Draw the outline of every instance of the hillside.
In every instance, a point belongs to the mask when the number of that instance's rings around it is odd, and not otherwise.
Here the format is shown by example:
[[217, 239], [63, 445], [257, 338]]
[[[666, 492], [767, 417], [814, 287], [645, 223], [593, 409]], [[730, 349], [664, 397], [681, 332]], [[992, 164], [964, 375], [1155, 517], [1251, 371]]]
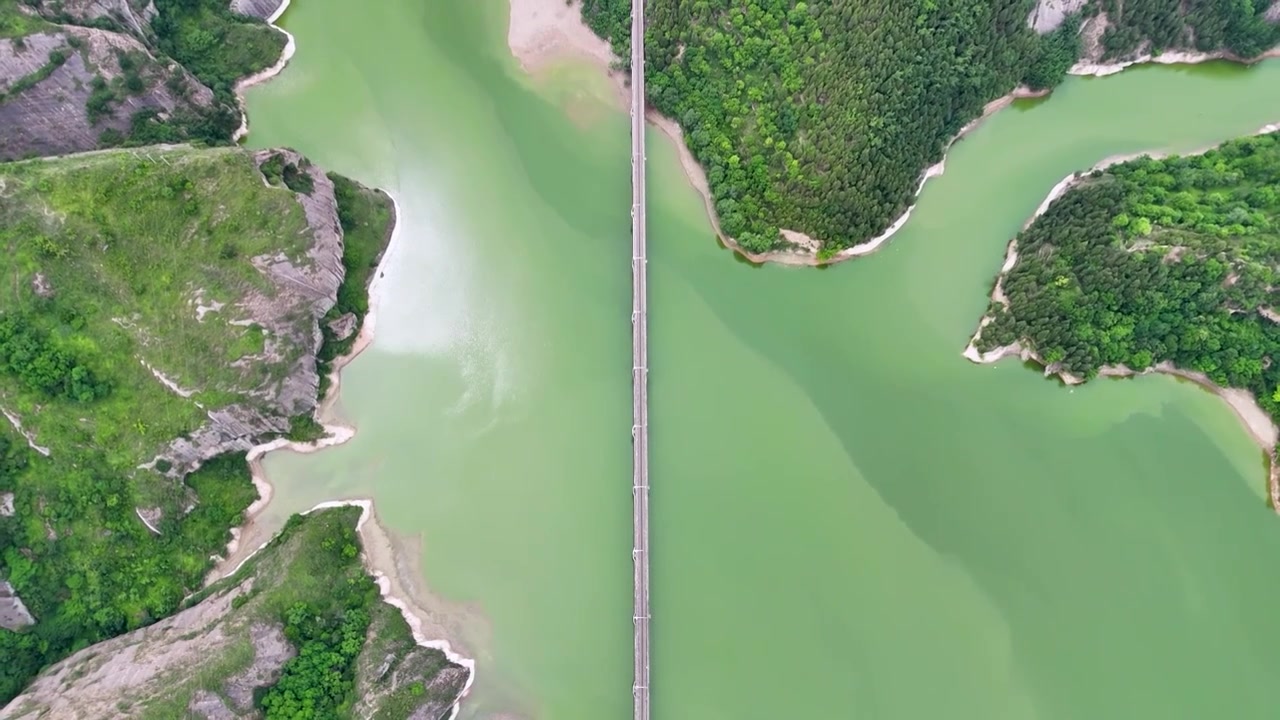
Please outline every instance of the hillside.
[[1144, 157], [1087, 174], [1060, 196], [1011, 243], [1010, 257], [973, 345], [989, 359], [1022, 350], [1070, 381], [1088, 381], [1109, 368], [1126, 372], [1158, 367], [1200, 373], [1217, 386], [1246, 389], [1273, 419], [1280, 415], [1280, 287], [1280, 192], [1280, 133], [1237, 139], [1199, 155], [1158, 159]]
[[0, 702], [13, 695], [37, 669], [79, 647], [143, 626], [172, 613], [185, 595], [195, 590], [255, 495], [243, 457], [251, 446], [281, 436], [313, 439], [320, 429], [314, 417], [326, 365], [353, 339], [366, 309], [365, 290], [393, 223], [390, 198], [319, 170], [293, 152], [152, 147], [0, 164], [0, 276], [8, 278], [0, 297], [0, 436], [0, 578], [8, 581], [37, 623], [21, 632], [0, 631]]
[[[686, 143], [706, 172], [722, 231], [746, 250], [757, 253], [785, 246], [780, 228], [816, 239], [819, 258], [867, 241], [884, 230], [911, 205], [923, 171], [940, 160], [949, 141], [991, 101], [1022, 85], [1046, 89], [1060, 82], [1092, 36], [1077, 36], [1083, 14], [1120, 50], [1118, 36], [1100, 24], [1109, 7], [1116, 28], [1139, 28], [1137, 45], [1125, 36], [1124, 47], [1137, 51], [1158, 28], [1146, 19], [1159, 17], [1197, 47], [1227, 48], [1253, 55], [1274, 39], [1274, 27], [1247, 3], [1163, 0], [1117, 4], [1112, 0], [948, 0], [913, 3], [884, 2], [812, 3], [785, 0], [680, 2], [676, 0], [650, 0], [646, 12], [647, 93], [650, 105], [682, 125]], [[618, 57], [629, 57], [629, 0], [585, 0], [582, 17], [601, 36], [611, 40]]]
[[144, 3], [131, 0], [0, 0], [0, 125], [7, 129], [0, 137], [0, 160], [61, 154], [113, 146], [197, 141], [209, 144], [228, 144], [242, 119], [234, 93], [235, 81], [275, 64], [285, 43], [285, 37], [256, 18], [234, 13], [220, 0], [162, 0]]
[[208, 588], [181, 611], [156, 624], [85, 649], [48, 669], [20, 696], [0, 712], [0, 718], [104, 718], [119, 714], [142, 718], [190, 718], [212, 720], [253, 715], [260, 710], [265, 718], [332, 717], [339, 712], [359, 717], [439, 719], [446, 716], [468, 681], [469, 669], [450, 661], [442, 651], [417, 645], [400, 611], [380, 599], [378, 588], [361, 565], [356, 525], [361, 509], [344, 506], [293, 517], [279, 536], [234, 575]]
[[1225, 52], [1240, 58], [1256, 57], [1280, 44], [1280, 4], [1266, 0], [1255, 2], [1227, 2], [1220, 0], [1123, 0], [1092, 0], [1083, 8], [1089, 18], [1084, 28], [1090, 60], [1108, 62], [1124, 61], [1145, 55], [1170, 51]]

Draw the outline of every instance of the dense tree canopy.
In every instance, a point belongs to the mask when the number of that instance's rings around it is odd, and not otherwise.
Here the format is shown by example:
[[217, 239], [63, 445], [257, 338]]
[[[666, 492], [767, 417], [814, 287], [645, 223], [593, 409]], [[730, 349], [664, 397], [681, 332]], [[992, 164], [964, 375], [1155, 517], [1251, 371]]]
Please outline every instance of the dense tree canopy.
[[1272, 0], [1093, 0], [1090, 12], [1106, 11], [1109, 24], [1101, 40], [1108, 59], [1139, 51], [1147, 41], [1152, 51], [1179, 49], [1195, 49], [1205, 52], [1227, 49], [1242, 57], [1254, 57], [1280, 42], [1280, 26], [1266, 22], [1263, 16]]
[[[656, 0], [648, 4], [646, 45], [649, 102], [682, 124], [688, 144], [706, 169], [723, 231], [751, 250], [766, 250], [777, 242], [779, 226], [808, 233], [833, 249], [862, 242], [881, 231], [910, 204], [921, 170], [939, 159], [948, 140], [990, 100], [1011, 90], [1038, 56], [1038, 39], [1026, 26], [1030, 0], [929, 0], [919, 3], [875, 1], [833, 3], [780, 0]], [[597, 31], [612, 38], [624, 58], [629, 44], [629, 2], [587, 0], [583, 15]]]
[[1095, 173], [1053, 203], [1018, 239], [1019, 259], [1003, 281], [1010, 308], [993, 303], [994, 321], [983, 329], [979, 349], [988, 349], [1018, 340], [1067, 371], [1090, 379], [1104, 365], [1124, 364], [1138, 371], [1167, 360], [1181, 368], [1203, 372], [1220, 385], [1250, 389], [1269, 412], [1280, 417], [1280, 403], [1275, 396], [1280, 379], [1280, 326], [1269, 317], [1280, 300], [1280, 133], [1235, 140], [1201, 155], [1160, 159], [1141, 158]]
[[[1059, 30], [1039, 38], [1027, 27], [1033, 0], [952, 0], [829, 2], [789, 0], [649, 0], [646, 6], [647, 93], [650, 104], [682, 125], [686, 142], [705, 169], [723, 231], [751, 251], [767, 250], [779, 243], [779, 227], [804, 232], [822, 241], [826, 253], [866, 241], [889, 226], [911, 203], [923, 168], [939, 160], [948, 141], [988, 103], [1021, 83], [1044, 89], [1059, 83], [1080, 54], [1079, 18], [1069, 18]], [[1125, 0], [1094, 0], [1084, 9], [1091, 14], [1110, 9], [1116, 20], [1105, 42], [1119, 54], [1151, 38], [1158, 47], [1193, 46], [1253, 55], [1280, 40], [1260, 15], [1267, 0]], [[582, 15], [595, 32], [611, 40], [619, 57], [630, 57], [630, 0], [585, 0]]]

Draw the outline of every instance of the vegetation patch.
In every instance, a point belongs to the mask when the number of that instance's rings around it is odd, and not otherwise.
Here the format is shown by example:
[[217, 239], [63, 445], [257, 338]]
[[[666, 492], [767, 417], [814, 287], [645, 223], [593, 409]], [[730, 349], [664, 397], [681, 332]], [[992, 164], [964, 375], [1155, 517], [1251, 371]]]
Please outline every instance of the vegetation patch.
[[1180, 3], [1163, 0], [1093, 0], [1086, 10], [1091, 14], [1106, 11], [1109, 25], [1102, 38], [1105, 59], [1113, 59], [1133, 54], [1146, 45], [1155, 55], [1163, 50], [1192, 49], [1209, 52], [1225, 49], [1245, 58], [1255, 57], [1280, 43], [1280, 26], [1263, 19], [1270, 2], [1195, 0]]
[[52, 25], [41, 18], [33, 11], [25, 11], [19, 8], [18, 0], [0, 0], [0, 38], [18, 38], [35, 33], [51, 29]]
[[1089, 380], [1104, 366], [1122, 364], [1139, 371], [1166, 360], [1181, 369], [1200, 371], [1221, 386], [1249, 389], [1272, 416], [1280, 419], [1280, 314], [1280, 190], [1280, 133], [1234, 140], [1200, 155], [1154, 159], [1145, 157], [1095, 172], [1060, 197], [1017, 238], [1018, 260], [1002, 281], [1010, 305], [992, 302], [991, 321], [981, 332], [980, 351], [1019, 342], [1038, 353], [1044, 361]]
[[157, 15], [151, 23], [158, 47], [166, 54], [181, 64], [214, 92], [223, 103], [234, 103], [233, 91], [236, 81], [275, 65], [287, 41], [283, 34], [259, 20], [231, 12], [229, 3], [224, 0], [156, 0]]
[[[1038, 82], [1057, 82], [1058, 52], [1042, 52], [1041, 41], [1026, 25], [1031, 4], [1025, 0], [959, 0], [912, 3], [881, 1], [837, 3], [717, 0], [689, 3], [672, 0], [651, 0], [646, 9], [647, 96], [653, 106], [682, 125], [686, 142], [706, 171], [722, 230], [751, 252], [768, 251], [780, 242], [779, 227], [799, 231], [821, 240], [828, 251], [861, 243], [881, 232], [912, 203], [922, 169], [938, 161], [951, 138], [991, 100], [1010, 92], [1032, 66], [1044, 63]], [[583, 17], [602, 36], [610, 38], [619, 57], [629, 57], [630, 2], [624, 0], [586, 0]]]
[[[0, 518], [0, 575], [7, 576], [39, 622], [21, 634], [0, 629], [0, 703], [8, 700], [41, 667], [91, 643], [145, 625], [174, 611], [184, 596], [195, 589], [255, 494], [242, 456], [209, 461], [183, 483], [160, 476], [169, 468], [143, 469], [166, 445], [204, 425], [208, 412], [233, 403], [251, 407], [261, 402], [252, 391], [283, 378], [295, 356], [262, 359], [237, 367], [227, 359], [227, 348], [262, 349], [262, 329], [238, 323], [234, 302], [253, 293], [271, 295], [273, 286], [251, 262], [264, 253], [300, 259], [312, 240], [294, 193], [264, 186], [251, 156], [239, 150], [145, 149], [0, 165], [0, 275], [9, 279], [0, 292], [0, 408], [12, 414], [50, 456], [32, 451], [6, 420], [0, 420], [0, 491], [15, 493], [16, 515]], [[198, 297], [223, 299], [229, 306], [200, 320], [195, 309]], [[143, 526], [134, 508], [157, 509], [157, 536]], [[166, 386], [151, 368], [179, 386], [199, 390], [187, 398]], [[230, 243], [239, 249], [230, 258], [221, 251]]]
[[66, 49], [56, 49], [49, 52], [48, 60], [43, 66], [12, 83], [6, 91], [0, 93], [0, 103], [3, 103], [6, 99], [14, 97], [43, 81], [66, 62], [68, 55]]
[[[343, 261], [345, 272], [336, 303], [321, 323], [323, 343], [318, 355], [321, 397], [327, 392], [333, 361], [351, 351], [369, 308], [368, 289], [383, 253], [386, 249], [396, 220], [392, 200], [385, 192], [369, 189], [341, 175], [329, 172], [328, 177], [334, 184], [339, 220], [344, 233]], [[330, 324], [349, 312], [357, 318], [354, 328], [346, 338], [340, 340]]]

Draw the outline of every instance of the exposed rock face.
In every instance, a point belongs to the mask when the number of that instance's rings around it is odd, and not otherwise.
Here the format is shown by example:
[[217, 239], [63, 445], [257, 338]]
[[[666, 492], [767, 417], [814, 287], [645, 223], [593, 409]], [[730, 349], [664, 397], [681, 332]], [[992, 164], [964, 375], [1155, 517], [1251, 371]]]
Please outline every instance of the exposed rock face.
[[220, 696], [206, 690], [201, 690], [196, 692], [187, 708], [191, 716], [203, 720], [236, 720], [238, 716], [228, 708]]
[[150, 37], [149, 22], [157, 15], [153, 0], [42, 0], [38, 8], [41, 15], [56, 22], [68, 21], [79, 24], [88, 24], [96, 21], [109, 20], [116, 23], [124, 30], [140, 38]]
[[239, 717], [254, 714], [253, 691], [258, 687], [271, 685], [279, 678], [281, 669], [287, 660], [293, 657], [296, 653], [280, 626], [274, 624], [254, 623], [250, 629], [250, 636], [254, 651], [254, 662], [248, 667], [224, 681], [225, 695]]
[[[233, 577], [216, 584], [200, 602], [150, 626], [95, 644], [49, 667], [0, 712], [0, 720], [91, 720], [144, 717], [225, 720], [262, 717], [254, 702], [255, 691], [274, 685], [297, 650], [284, 634], [281, 610], [299, 602], [319, 607], [332, 588], [367, 576], [367, 569], [356, 556], [329, 555], [324, 543], [343, 524], [354, 527], [360, 515], [346, 507], [310, 512], [299, 522], [292, 522]], [[408, 717], [435, 720], [445, 717], [467, 686], [471, 671], [436, 649], [417, 644], [399, 608], [376, 599], [365, 607], [371, 621], [353, 668], [355, 704], [346, 715], [357, 718]], [[295, 571], [308, 578], [301, 584]]]
[[231, 0], [231, 7], [232, 11], [242, 15], [259, 18], [265, 20], [275, 13], [282, 4], [282, 0]]
[[329, 329], [334, 333], [336, 339], [340, 341], [349, 338], [355, 330], [357, 323], [357, 316], [353, 313], [345, 313], [328, 324]]
[[[175, 63], [157, 60], [139, 41], [128, 35], [90, 28], [63, 26], [52, 32], [32, 34], [21, 39], [0, 39], [0, 87], [7, 88], [50, 63], [50, 52], [62, 52], [67, 60], [34, 85], [0, 101], [0, 161], [31, 155], [55, 155], [98, 148], [103, 131], [128, 132], [133, 113], [150, 107], [165, 117], [177, 111], [209, 107], [215, 101], [212, 92]], [[121, 53], [138, 60], [143, 89], [132, 93], [121, 87], [114, 87], [116, 97], [105, 114], [91, 121], [87, 104], [93, 91], [94, 78], [99, 75], [110, 84], [124, 75], [120, 62]]]
[[259, 165], [277, 153], [310, 175], [314, 186], [310, 194], [296, 194], [314, 238], [303, 263], [297, 263], [283, 254], [254, 257], [253, 264], [271, 281], [275, 289], [269, 294], [255, 292], [234, 305], [237, 312], [266, 331], [265, 359], [274, 363], [296, 355], [287, 373], [279, 381], [254, 389], [250, 394], [259, 401], [254, 408], [240, 403], [209, 413], [209, 422], [190, 436], [176, 440], [160, 455], [173, 464], [167, 474], [178, 479], [199, 466], [205, 459], [227, 452], [248, 450], [268, 435], [287, 433], [293, 416], [315, 412], [320, 379], [316, 367], [316, 355], [324, 339], [318, 323], [335, 303], [346, 270], [342, 264], [343, 242], [333, 185], [325, 173], [292, 150], [264, 150], [253, 156]]
[[16, 594], [10, 584], [6, 581], [0, 581], [0, 627], [13, 631], [34, 623], [34, 619], [22, 601]]
[[1046, 34], [1058, 28], [1069, 15], [1082, 10], [1089, 0], [1038, 0], [1028, 19], [1028, 25], [1039, 34]]
[[[174, 675], [197, 671], [207, 663], [211, 665], [236, 645], [245, 643], [247, 634], [254, 651], [252, 667], [260, 670], [259, 676], [269, 683], [275, 679], [284, 663], [295, 653], [285, 642], [286, 652], [259, 656], [259, 644], [251, 635], [258, 627], [246, 628], [233, 613], [232, 600], [246, 592], [252, 582], [247, 582], [155, 624], [100, 643], [50, 667], [19, 696], [0, 711], [0, 719], [54, 718], [85, 719], [117, 716], [120, 702], [127, 699], [163, 696]], [[283, 634], [279, 628], [275, 629], [282, 640]]]

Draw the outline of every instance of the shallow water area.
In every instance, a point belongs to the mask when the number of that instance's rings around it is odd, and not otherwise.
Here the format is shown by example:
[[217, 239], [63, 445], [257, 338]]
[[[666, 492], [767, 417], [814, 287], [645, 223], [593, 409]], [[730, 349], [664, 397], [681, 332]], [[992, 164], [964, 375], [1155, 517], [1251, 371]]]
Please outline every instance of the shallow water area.
[[[1048, 100], [1003, 111], [954, 147], [944, 176], [929, 182], [910, 221], [882, 252], [823, 271], [738, 264], [715, 243], [700, 199], [684, 179], [673, 147], [654, 130], [649, 139], [654, 716], [705, 720], [790, 717], [1009, 718], [1207, 717], [1227, 706], [1235, 719], [1273, 717], [1269, 686], [1280, 666], [1280, 625], [1269, 620], [1280, 577], [1265, 568], [1280, 552], [1280, 522], [1263, 503], [1260, 455], [1226, 407], [1194, 386], [1158, 377], [1065, 389], [1012, 361], [976, 367], [959, 356], [980, 317], [1007, 242], [1059, 178], [1111, 155], [1146, 149], [1192, 150], [1280, 119], [1280, 62], [1245, 70], [1225, 65], [1141, 69], [1104, 79], [1071, 79]], [[283, 20], [299, 43], [293, 63], [276, 81], [248, 91], [252, 146], [291, 145], [324, 166], [391, 190], [400, 204], [402, 229], [382, 282], [375, 345], [344, 371], [339, 412], [359, 429], [351, 443], [313, 455], [273, 454], [265, 462], [277, 495], [258, 521], [267, 527], [326, 498], [370, 496], [425, 580], [417, 598], [480, 668], [463, 717], [627, 718], [631, 697], [628, 122], [572, 64], [530, 81], [506, 53], [503, 2], [299, 0]]]

